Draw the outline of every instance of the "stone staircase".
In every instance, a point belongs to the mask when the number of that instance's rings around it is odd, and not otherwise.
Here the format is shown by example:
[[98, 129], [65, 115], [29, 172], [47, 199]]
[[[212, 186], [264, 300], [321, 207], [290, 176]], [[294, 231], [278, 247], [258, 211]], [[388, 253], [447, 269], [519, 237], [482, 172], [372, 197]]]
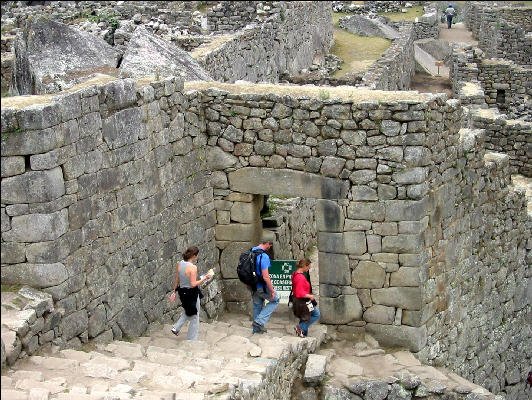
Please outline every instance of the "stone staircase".
[[[316, 400], [353, 399], [410, 399], [414, 397], [440, 399], [496, 399], [493, 394], [451, 372], [423, 364], [410, 352], [398, 349], [384, 350], [370, 335], [327, 332], [327, 326], [316, 324], [311, 326], [309, 338], [297, 338], [293, 332], [294, 320], [285, 307], [281, 305], [267, 325], [268, 333], [252, 335], [249, 317], [241, 314], [227, 314], [219, 321], [201, 323], [199, 340], [193, 342], [185, 339], [187, 333], [176, 336], [170, 333], [171, 325], [152, 325], [146, 335], [130, 341], [115, 341], [107, 344], [89, 343], [77, 350], [52, 348], [19, 360], [8, 369], [2, 371], [1, 399], [57, 399], [68, 400], [162, 399], [167, 400], [248, 399]], [[301, 382], [297, 379], [304, 370]]]
[[201, 323], [199, 340], [194, 342], [186, 340], [186, 334], [175, 337], [170, 331], [171, 325], [152, 325], [147, 335], [130, 341], [117, 341], [107, 344], [87, 344], [80, 350], [54, 348], [17, 361], [10, 369], [3, 371], [1, 393], [3, 399], [153, 399], [169, 399], [184, 400], [248, 398], [289, 399], [294, 380], [309, 354], [317, 350], [326, 337], [326, 327], [319, 325], [312, 326], [309, 338], [297, 338], [293, 332], [293, 324], [287, 316], [280, 312], [269, 321], [267, 334], [252, 334], [250, 320], [244, 315], [227, 315], [220, 321]]

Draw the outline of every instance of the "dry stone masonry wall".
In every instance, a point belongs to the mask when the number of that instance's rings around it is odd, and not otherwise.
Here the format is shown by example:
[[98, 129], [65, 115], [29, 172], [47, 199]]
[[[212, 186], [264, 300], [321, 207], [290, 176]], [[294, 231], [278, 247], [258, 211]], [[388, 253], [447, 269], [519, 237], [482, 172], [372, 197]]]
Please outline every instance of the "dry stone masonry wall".
[[[485, 152], [480, 134], [459, 130], [463, 112], [459, 102], [442, 96], [355, 90], [352, 94], [331, 87], [331, 99], [321, 99], [317, 90], [256, 84], [249, 95], [250, 85], [213, 83], [180, 83], [171, 78], [139, 87], [129, 78], [63, 95], [41, 105], [2, 109], [2, 212], [2, 272], [3, 283], [30, 283], [48, 292], [63, 315], [54, 332], [54, 343], [74, 346], [90, 338], [102, 340], [140, 335], [151, 321], [174, 319], [180, 309], [167, 300], [180, 250], [190, 244], [199, 244], [201, 269], [220, 264], [223, 282], [215, 281], [208, 287], [205, 306], [208, 316], [215, 316], [223, 306], [220, 288], [230, 310], [249, 302], [249, 293], [234, 275], [235, 256], [258, 240], [263, 231], [260, 215], [265, 195], [296, 196], [315, 199], [320, 264], [320, 304], [322, 323], [341, 325], [355, 332], [363, 328], [385, 345], [408, 347], [427, 361], [460, 370], [472, 380], [513, 395], [523, 386], [515, 378], [524, 375], [531, 342], [530, 331], [522, 328], [532, 312], [526, 294], [530, 273], [530, 217], [526, 213], [524, 194], [510, 186], [508, 156]], [[286, 95], [268, 94], [274, 87]]]
[[215, 49], [204, 54], [198, 54], [196, 58], [208, 73], [217, 81], [232, 82], [239, 80], [244, 80], [252, 82], [277, 82], [282, 72], [295, 73], [311, 65], [315, 60], [324, 58], [332, 44], [332, 13], [330, 2], [274, 2], [264, 21], [255, 24], [237, 33], [234, 37]]
[[462, 94], [462, 98], [470, 98], [465, 101], [473, 101], [471, 95], [475, 91], [471, 85], [476, 84], [481, 89], [483, 96], [478, 91], [474, 101], [478, 105], [487, 105], [491, 108], [496, 108], [506, 113], [511, 118], [527, 120], [532, 120], [532, 87], [530, 83], [532, 79], [532, 69], [523, 67], [507, 60], [487, 59], [484, 52], [478, 48], [470, 46], [461, 47], [455, 47], [451, 57], [450, 76], [453, 90], [456, 94], [461, 90], [471, 88]]
[[[273, 234], [274, 250], [274, 258], [285, 260], [298, 260], [304, 257], [316, 242], [317, 235], [316, 228], [316, 219], [315, 200], [306, 198], [278, 199], [269, 198], [268, 202], [273, 209], [271, 217], [266, 218], [262, 218], [264, 230]], [[304, 192], [300, 195], [304, 196]]]
[[414, 53], [414, 40], [416, 40], [413, 24], [402, 26], [400, 33], [400, 37], [394, 40], [392, 44], [379, 59], [372, 64], [362, 78], [363, 85], [376, 89], [383, 90], [405, 90], [409, 88], [410, 84], [410, 79], [413, 77], [415, 68]]
[[500, 58], [513, 61], [519, 65], [528, 66], [532, 65], [532, 38], [531, 31], [532, 7], [518, 7], [514, 8], [487, 6], [479, 2], [467, 2], [464, 11], [466, 24], [473, 33], [473, 37], [478, 40], [479, 46], [486, 54], [489, 58]]
[[[457, 133], [447, 136], [445, 152], [433, 153], [433, 160], [438, 162], [444, 181], [440, 182], [440, 174], [430, 179], [434, 189], [431, 195], [433, 210], [427, 222], [429, 227], [425, 233], [425, 244], [429, 246], [427, 278], [424, 282], [426, 310], [415, 317], [421, 322], [427, 321], [427, 345], [420, 353], [421, 358], [440, 366], [447, 366], [460, 375], [496, 393], [505, 392], [510, 400], [523, 398], [525, 377], [529, 367], [527, 359], [532, 355], [530, 320], [532, 312], [528, 295], [532, 257], [530, 233], [532, 226], [532, 216], [526, 212], [526, 202], [523, 191], [510, 185], [509, 157], [499, 153], [487, 153], [484, 148], [484, 131], [463, 129]], [[443, 144], [434, 143], [433, 149], [443, 148]], [[428, 309], [434, 316], [426, 320]]]
[[[180, 312], [179, 304], [170, 304], [167, 295], [172, 288], [175, 266], [185, 248], [194, 244], [200, 247], [199, 272], [217, 265], [217, 254], [214, 244], [215, 215], [212, 190], [209, 186], [205, 158], [206, 135], [200, 133], [200, 122], [194, 100], [190, 101], [181, 90], [182, 84], [171, 79], [138, 88], [133, 80], [127, 79], [100, 86], [91, 86], [42, 104], [20, 109], [2, 106], [2, 284], [27, 284], [51, 294], [57, 308], [63, 310], [63, 316], [58, 325], [55, 343], [73, 347], [92, 338], [103, 341], [141, 335], [152, 321], [174, 320]], [[223, 307], [218, 281], [214, 280], [206, 291], [204, 307], [209, 317], [215, 316]], [[23, 341], [25, 353], [30, 354], [36, 349]]]

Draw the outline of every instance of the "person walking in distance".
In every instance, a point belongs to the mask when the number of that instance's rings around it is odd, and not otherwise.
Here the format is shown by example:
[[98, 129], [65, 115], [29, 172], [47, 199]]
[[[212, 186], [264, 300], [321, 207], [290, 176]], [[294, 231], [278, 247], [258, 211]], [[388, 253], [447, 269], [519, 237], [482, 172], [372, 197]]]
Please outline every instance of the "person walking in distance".
[[307, 337], [309, 327], [320, 318], [321, 314], [317, 306], [317, 302], [312, 292], [311, 284], [310, 283], [305, 275], [310, 269], [311, 265], [311, 261], [307, 258], [303, 258], [297, 262], [296, 269], [292, 274], [293, 311], [296, 317], [300, 318], [300, 322], [294, 328], [297, 336], [302, 337]]
[[261, 241], [257, 246], [252, 248], [252, 251], [257, 253], [255, 257], [255, 266], [257, 274], [260, 278], [256, 285], [256, 290], [251, 289], [253, 308], [253, 320], [252, 327], [253, 333], [264, 333], [268, 330], [264, 327], [279, 304], [279, 297], [274, 289], [270, 278], [269, 271], [271, 264], [270, 257], [266, 252], [272, 248], [273, 244], [271, 241]]
[[205, 275], [202, 279], [197, 280], [197, 266], [194, 264], [198, 258], [199, 250], [196, 246], [190, 246], [183, 254], [183, 260], [178, 263], [174, 285], [174, 293], [171, 299], [174, 300], [176, 289], [178, 293], [183, 307], [185, 311], [174, 325], [171, 330], [174, 335], [178, 335], [181, 328], [187, 321], [191, 321], [186, 335], [188, 340], [197, 340], [198, 336], [199, 328], [200, 298], [203, 297], [199, 289], [201, 284], [211, 278], [211, 275]]
[[448, 29], [451, 29], [453, 17], [456, 15], [456, 11], [452, 4], [449, 4], [448, 8], [445, 11], [445, 13], [447, 20]]

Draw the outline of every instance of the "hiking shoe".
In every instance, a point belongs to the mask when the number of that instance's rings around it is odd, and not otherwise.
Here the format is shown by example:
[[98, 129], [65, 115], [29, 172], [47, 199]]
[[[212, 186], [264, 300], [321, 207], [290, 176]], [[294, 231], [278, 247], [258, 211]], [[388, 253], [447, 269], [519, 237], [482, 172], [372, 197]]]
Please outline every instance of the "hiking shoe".
[[254, 333], [267, 333], [267, 329], [262, 325], [257, 323], [254, 321], [253, 321], [252, 325]]
[[302, 338], [306, 337], [305, 336], [301, 328], [300, 327], [298, 323], [297, 326], [296, 324], [294, 328], [296, 335], [297, 336]]
[[174, 335], [178, 336], [179, 332], [179, 331], [174, 328], [172, 328], [171, 331]]

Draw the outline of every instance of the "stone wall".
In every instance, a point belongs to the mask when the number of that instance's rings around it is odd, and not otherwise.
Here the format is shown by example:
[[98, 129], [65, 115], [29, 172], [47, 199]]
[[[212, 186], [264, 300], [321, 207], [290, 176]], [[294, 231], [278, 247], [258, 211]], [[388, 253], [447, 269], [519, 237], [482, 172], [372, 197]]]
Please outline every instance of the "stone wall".
[[[182, 84], [172, 79], [137, 87], [134, 80], [125, 79], [98, 86], [90, 86], [66, 95], [32, 101], [33, 105], [23, 108], [17, 105], [18, 97], [2, 103], [2, 258], [1, 275], [3, 284], [27, 284], [51, 294], [56, 307], [65, 310], [54, 343], [73, 347], [87, 339], [108, 340], [141, 335], [152, 321], [171, 321], [180, 314], [179, 302], [172, 304], [167, 300], [174, 281], [176, 263], [187, 246], [197, 245], [200, 249], [198, 264], [200, 273], [218, 264], [218, 256], [214, 243], [215, 212], [205, 157], [206, 136], [199, 131], [204, 122], [199, 119], [196, 98], [189, 99], [181, 92]], [[218, 280], [214, 280], [205, 291], [204, 306], [208, 317], [214, 317], [223, 307]]]
[[233, 82], [243, 80], [254, 82], [266, 81], [271, 82], [277, 82], [281, 73], [286, 72], [291, 74], [298, 73], [301, 69], [309, 67], [317, 59], [323, 59], [328, 52], [332, 42], [332, 14], [330, 2], [279, 2], [278, 7], [269, 11], [280, 10], [270, 15], [264, 22], [257, 21], [252, 27], [239, 32], [230, 40], [224, 43], [219, 47], [205, 54], [196, 57], [203, 67], [216, 81]]
[[14, 59], [12, 53], [2, 53], [1, 60], [1, 93], [3, 94], [8, 92], [11, 84], [12, 71], [13, 67]]
[[241, 1], [237, 2], [223, 1], [207, 12], [207, 18], [209, 30], [215, 32], [231, 32], [239, 30], [255, 19], [257, 15], [257, 1]]
[[[468, 131], [460, 130], [462, 116], [459, 102], [435, 96], [422, 102], [323, 100], [284, 96], [235, 94], [239, 86], [216, 86], [235, 89], [232, 93], [212, 89], [206, 90], [205, 112], [210, 145], [218, 144], [224, 151], [212, 149], [210, 167], [215, 170], [214, 196], [255, 196], [271, 193], [281, 195], [297, 193], [304, 187], [308, 197], [317, 198], [316, 210], [319, 257], [331, 262], [320, 267], [320, 307], [323, 323], [343, 325], [368, 331], [384, 345], [404, 346], [419, 352], [425, 361], [462, 371], [472, 380], [485, 386], [490, 379], [492, 391], [512, 393], [520, 388], [514, 376], [524, 377], [531, 332], [521, 328], [532, 311], [526, 293], [529, 278], [531, 218], [527, 216], [524, 193], [509, 187], [508, 156], [485, 153]], [[230, 222], [216, 229], [218, 245], [223, 244], [221, 264], [232, 258], [230, 247], [250, 237], [254, 224], [250, 219], [245, 224]], [[227, 304], [247, 301], [249, 296], [237, 279], [224, 275]], [[312, 178], [303, 171], [344, 179], [331, 184], [337, 191], [324, 190], [328, 183]], [[484, 346], [502, 340], [503, 329], [509, 329], [512, 340], [504, 339], [506, 353], [500, 354], [500, 346]], [[502, 383], [499, 378], [504, 368], [511, 372]], [[512, 276], [509, 288], [502, 283], [511, 271]], [[499, 360], [505, 366], [493, 367], [498, 361], [486, 363], [486, 359]], [[285, 143], [284, 135], [289, 132], [293, 140]], [[279, 188], [279, 181], [291, 182]]]
[[316, 226], [316, 221], [315, 200], [311, 199], [301, 198], [284, 199], [269, 198], [267, 202], [273, 210], [270, 217], [262, 219], [264, 230], [272, 235], [274, 254], [274, 258], [285, 260], [298, 260], [304, 257], [312, 246], [316, 244], [317, 235]]
[[363, 15], [371, 13], [402, 12], [401, 11], [408, 2], [411, 5], [416, 6], [424, 4], [424, 1], [388, 1], [373, 0], [369, 1], [364, 1], [363, 4], [352, 4], [352, 2], [346, 1], [337, 1], [333, 2], [333, 8], [336, 12], [340, 12]]
[[372, 64], [362, 78], [363, 85], [372, 88], [382, 90], [407, 90], [410, 85], [410, 80], [413, 76], [415, 72], [414, 50], [413, 43], [416, 38], [414, 29], [412, 23], [401, 27], [401, 36], [394, 40], [392, 44], [376, 62]]
[[462, 48], [455, 46], [451, 57], [450, 76], [454, 93], [464, 89], [465, 82], [473, 83], [478, 82], [484, 94], [484, 102], [490, 107], [497, 108], [504, 112], [511, 118], [517, 119], [532, 120], [532, 87], [529, 83], [532, 79], [532, 69], [522, 67], [510, 61], [486, 59], [484, 52], [476, 47], [466, 46]]
[[488, 150], [503, 153], [508, 156], [509, 170], [511, 175], [518, 173], [528, 177], [532, 177], [532, 123], [519, 120], [505, 119], [507, 117], [491, 110], [477, 110], [471, 113], [471, 127], [479, 129], [483, 129], [485, 133], [485, 139], [484, 147]]
[[[179, 309], [167, 300], [179, 251], [190, 244], [200, 244], [200, 271], [220, 263], [224, 297], [230, 309], [249, 302], [249, 292], [235, 276], [236, 257], [262, 236], [261, 210], [264, 195], [315, 198], [319, 258], [326, 261], [319, 268], [321, 322], [367, 331], [383, 345], [407, 347], [429, 362], [450, 367], [494, 391], [520, 391], [532, 340], [524, 322], [530, 319], [530, 299], [526, 297], [530, 279], [531, 217], [527, 216], [524, 193], [509, 187], [508, 156], [483, 153], [482, 134], [459, 129], [463, 114], [459, 101], [436, 95], [330, 87], [330, 99], [320, 99], [319, 88], [198, 82], [185, 83], [184, 90], [172, 78], [137, 88], [132, 80], [126, 79], [72, 93], [50, 102], [21, 109], [2, 107], [2, 177], [2, 253], [2, 281], [6, 283], [31, 283], [52, 294], [55, 304], [66, 311], [58, 327], [62, 343], [72, 346], [91, 337], [100, 340], [140, 335], [151, 321], [174, 319]], [[223, 306], [218, 279], [208, 287], [205, 308], [211, 317]]]
[[477, 2], [467, 2], [464, 10], [466, 24], [473, 34], [473, 37], [478, 40], [480, 48], [485, 52], [487, 57], [492, 58], [501, 58], [514, 61], [517, 64], [525, 66], [532, 64], [532, 36], [529, 34], [530, 30], [530, 21], [532, 14], [532, 7], [506, 8], [487, 6]]
[[532, 215], [527, 215], [524, 191], [511, 187], [508, 155], [484, 152], [484, 131], [463, 129], [457, 133], [446, 136], [446, 144], [435, 142], [433, 148], [443, 150], [432, 154], [442, 174], [431, 176], [433, 212], [428, 217], [425, 243], [428, 247], [424, 300], [426, 304], [425, 312], [406, 315], [422, 323], [427, 320], [428, 345], [420, 352], [420, 358], [435, 365], [448, 367], [460, 375], [496, 393], [506, 393], [508, 399], [524, 399], [524, 380], [529, 368], [527, 359], [532, 352], [532, 331], [526, 321], [532, 317], [529, 292], [530, 279]]
[[[157, 2], [157, 4], [152, 1], [83, 1], [73, 2], [51, 1], [45, 6], [28, 6], [14, 7], [3, 13], [2, 18], [14, 19], [14, 27], [23, 28], [27, 18], [33, 15], [48, 15], [51, 19], [65, 23], [70, 23], [81, 18], [88, 18], [92, 16], [103, 15], [113, 17], [119, 20], [130, 20], [138, 17], [140, 21], [146, 23], [153, 19], [163, 24], [186, 29], [190, 32], [199, 33], [201, 29], [199, 19], [192, 18], [194, 10], [189, 9], [184, 2]], [[106, 17], [102, 17], [103, 22], [108, 22]]]
[[[422, 309], [420, 280], [411, 276], [421, 259], [414, 255], [423, 248], [423, 219], [428, 211], [428, 187], [425, 181], [428, 175], [427, 153], [431, 152], [423, 147], [430, 118], [443, 118], [445, 101], [438, 97], [428, 104], [422, 101], [374, 101], [324, 100], [268, 95], [240, 95], [210, 89], [205, 91], [208, 100], [204, 106], [210, 145], [219, 145], [207, 157], [213, 172], [216, 209], [234, 207], [223, 202], [231, 196], [271, 194], [284, 196], [299, 195], [304, 191], [309, 198], [318, 198], [316, 212], [320, 258], [330, 260], [329, 268], [320, 268], [322, 323], [364, 325], [374, 332], [381, 333], [380, 339], [397, 340], [416, 351], [422, 348], [425, 335], [423, 328], [400, 322], [402, 313]], [[217, 243], [220, 248], [226, 302], [247, 302], [248, 294], [234, 275], [224, 274], [226, 262], [234, 267], [234, 255], [249, 246], [248, 240], [257, 231], [252, 219], [239, 224], [233, 217], [215, 228]], [[321, 174], [326, 180], [315, 180], [308, 174]], [[217, 84], [236, 91], [239, 86]], [[278, 181], [291, 182], [286, 186], [279, 187]], [[331, 96], [335, 97], [335, 88], [331, 88]], [[379, 95], [385, 92], [370, 92]], [[399, 221], [409, 221], [399, 225]]]
[[[12, 365], [18, 358], [22, 358], [29, 354], [35, 353], [37, 349], [50, 343], [60, 336], [59, 326], [63, 313], [63, 309], [56, 309], [53, 304], [52, 296], [24, 285], [18, 292], [2, 292], [2, 368], [7, 364]], [[4, 250], [1, 257], [5, 255]]]

